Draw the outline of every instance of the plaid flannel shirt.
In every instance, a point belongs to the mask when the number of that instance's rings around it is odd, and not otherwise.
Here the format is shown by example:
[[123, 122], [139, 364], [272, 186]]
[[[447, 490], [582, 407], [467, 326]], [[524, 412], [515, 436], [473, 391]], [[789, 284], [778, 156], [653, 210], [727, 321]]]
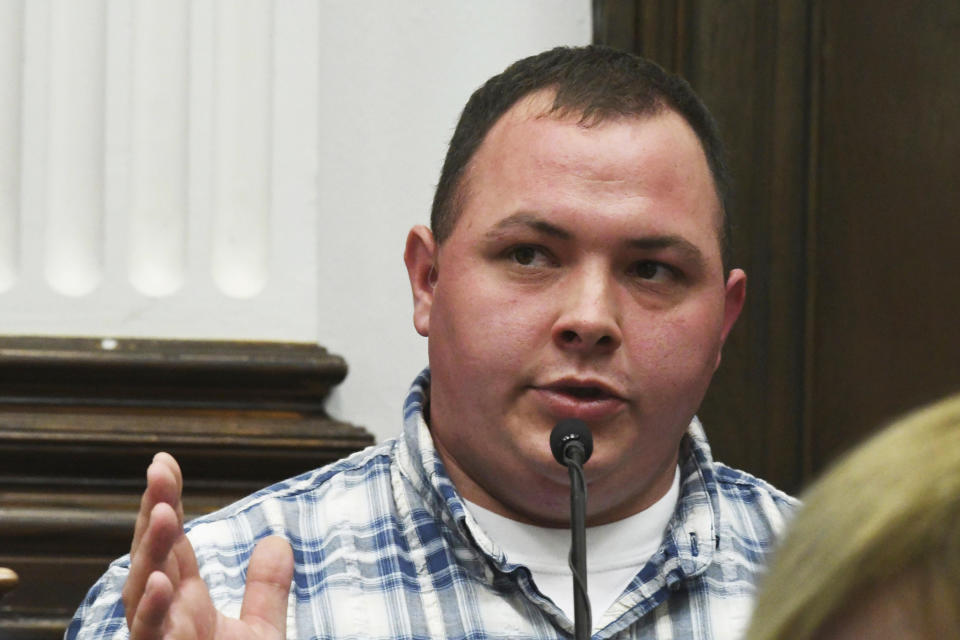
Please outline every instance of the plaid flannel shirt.
[[[330, 465], [274, 485], [188, 525], [188, 534], [215, 605], [230, 617], [239, 615], [248, 560], [256, 541], [270, 534], [282, 534], [292, 543], [296, 571], [288, 606], [287, 637], [303, 640], [392, 639], [571, 638], [573, 622], [537, 590], [526, 567], [512, 563], [495, 541], [488, 538], [469, 514], [438, 457], [421, 410], [429, 387], [429, 370], [416, 379], [404, 407], [404, 429], [400, 437], [369, 448]], [[680, 499], [660, 547], [608, 611], [594, 613], [596, 639], [619, 638], [717, 640], [739, 638], [749, 617], [756, 578], [777, 536], [797, 504], [795, 500], [750, 475], [713, 462], [702, 428], [695, 418], [682, 444]], [[130, 558], [116, 560], [88, 593], [66, 633], [67, 640], [121, 639], [129, 637], [120, 596]]]

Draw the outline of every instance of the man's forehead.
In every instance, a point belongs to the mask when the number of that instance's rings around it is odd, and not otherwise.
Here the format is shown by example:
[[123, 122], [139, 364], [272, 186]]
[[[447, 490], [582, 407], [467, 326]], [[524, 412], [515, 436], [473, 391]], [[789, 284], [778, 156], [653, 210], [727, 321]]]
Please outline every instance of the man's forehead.
[[[532, 152], [525, 137], [532, 131], [525, 123], [535, 124], [546, 119], [582, 128], [586, 133], [595, 128], [618, 124], [633, 124], [646, 125], [664, 118], [682, 123], [682, 128], [695, 144], [700, 156], [697, 162], [697, 173], [709, 179], [716, 210], [714, 227], [719, 247], [723, 248], [723, 213], [713, 176], [708, 167], [701, 141], [683, 117], [672, 109], [665, 108], [656, 113], [641, 115], [618, 115], [612, 118], [583, 123], [583, 112], [558, 110], [554, 108], [555, 90], [545, 89], [529, 94], [518, 101], [495, 123], [471, 160], [461, 182], [459, 215], [455, 226], [459, 226], [464, 215], [471, 216], [469, 201], [478, 195], [477, 189], [500, 188], [488, 180], [494, 175], [501, 174], [510, 162]], [[548, 157], [554, 148], [547, 145], [540, 148], [547, 153], [539, 160], [553, 166], [555, 159]], [[642, 177], [644, 170], [642, 165], [637, 165], [637, 175]], [[512, 181], [514, 175], [508, 171], [505, 178]], [[555, 166], [563, 166], [564, 162], [558, 158]], [[504, 210], [503, 215], [511, 214]]]
[[[590, 134], [592, 130], [600, 132], [610, 126], [624, 123], [631, 126], [616, 128], [617, 136], [624, 136], [618, 149], [626, 153], [636, 148], [629, 144], [629, 138], [636, 136], [637, 126], [644, 126], [668, 112], [653, 113], [641, 115], [618, 115], [603, 118], [593, 115], [587, 118], [582, 110], [555, 106], [556, 92], [552, 89], [542, 89], [534, 92], [520, 99], [495, 122], [476, 151], [468, 166], [467, 176], [482, 163], [503, 169], [504, 163], [514, 163], [525, 158], [536, 156], [536, 162], [563, 165], [567, 159], [556, 145], [556, 139], [552, 136], [567, 134], [557, 133], [567, 128], [580, 130], [582, 134], [573, 138], [581, 140], [581, 149], [588, 149], [600, 139]], [[643, 166], [637, 166], [638, 175], [642, 170]]]
[[[551, 146], [551, 141], [531, 133], [543, 124], [549, 127], [545, 120], [578, 128], [584, 132], [583, 140], [593, 140], [590, 130], [610, 129], [618, 138], [614, 156], [637, 154], [635, 172], [637, 179], [646, 180], [651, 177], [650, 171], [686, 174], [685, 180], [708, 179], [715, 196], [719, 229], [723, 226], [723, 210], [714, 175], [709, 165], [702, 142], [683, 115], [667, 107], [646, 114], [636, 115], [631, 114], [608, 117], [591, 116], [585, 121], [583, 111], [558, 109], [554, 105], [555, 91], [549, 88], [531, 93], [520, 100], [500, 118], [490, 130], [468, 166], [467, 182], [483, 156], [488, 167], [503, 171], [503, 165], [523, 156], [534, 154], [539, 156], [537, 161], [562, 167], [567, 163], [560, 151]], [[661, 163], [650, 156], [650, 131], [658, 131], [653, 139], [669, 140], [664, 149], [681, 146], [690, 150], [686, 160], [679, 164], [674, 164], [675, 158], [669, 158], [669, 163]]]
[[[529, 94], [516, 103], [491, 127], [468, 166], [467, 174], [480, 156], [489, 155], [495, 146], [499, 153], [511, 154], [532, 152], [534, 148], [527, 145], [536, 138], [535, 130], [549, 130], [552, 123], [578, 128], [585, 134], [580, 139], [585, 141], [601, 139], [590, 134], [594, 129], [601, 137], [604, 130], [613, 131], [618, 138], [617, 154], [639, 153], [640, 147], [634, 144], [649, 146], [651, 130], [676, 139], [668, 147], [683, 143], [687, 149], [695, 149], [692, 162], [684, 162], [685, 169], [698, 172], [702, 169], [716, 187], [702, 143], [694, 130], [680, 113], [665, 106], [642, 114], [610, 114], [595, 112], [588, 115], [579, 108], [556, 106], [554, 101], [556, 94], [553, 89], [544, 89]], [[550, 147], [541, 149], [541, 161], [552, 162], [557, 154]], [[647, 171], [650, 164], [636, 164], [637, 175]], [[588, 146], [597, 143], [585, 142]]]

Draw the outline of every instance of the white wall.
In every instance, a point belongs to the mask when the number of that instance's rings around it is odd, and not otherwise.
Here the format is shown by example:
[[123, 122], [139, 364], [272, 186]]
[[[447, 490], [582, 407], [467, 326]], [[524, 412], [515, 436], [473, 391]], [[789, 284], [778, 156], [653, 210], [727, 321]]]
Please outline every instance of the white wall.
[[[401, 255], [409, 227], [428, 221], [432, 195], [448, 141], [463, 103], [478, 85], [516, 59], [556, 45], [590, 41], [590, 0], [410, 0], [403, 2], [281, 0], [254, 2], [244, 18], [234, 0], [0, 0], [0, 53], [0, 151], [0, 246], [0, 334], [184, 337], [316, 341], [346, 358], [351, 371], [327, 403], [332, 416], [370, 428], [379, 441], [399, 431], [402, 401], [410, 381], [426, 363], [426, 342], [413, 330], [411, 300]], [[76, 173], [55, 160], [76, 153], [75, 165], [90, 173], [78, 188], [87, 208], [73, 209], [77, 199], [52, 178]], [[151, 54], [150, 42], [188, 41], [187, 57]], [[249, 187], [259, 205], [244, 214], [221, 203]], [[74, 63], [95, 71], [89, 82], [62, 94]], [[174, 74], [160, 96], [150, 94], [154, 81], [141, 82], [145, 72]], [[231, 64], [257, 47], [269, 53], [270, 66], [264, 69], [256, 56]], [[60, 45], [87, 43], [82, 59]], [[163, 131], [143, 124], [170, 117]], [[170, 130], [185, 136], [176, 144]], [[149, 155], [161, 148], [168, 158]], [[173, 94], [180, 101], [157, 101]]]

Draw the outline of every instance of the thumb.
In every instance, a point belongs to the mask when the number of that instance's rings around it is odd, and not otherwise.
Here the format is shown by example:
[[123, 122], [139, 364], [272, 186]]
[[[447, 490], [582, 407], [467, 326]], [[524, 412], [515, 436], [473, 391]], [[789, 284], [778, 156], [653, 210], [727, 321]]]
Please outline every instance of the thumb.
[[260, 637], [285, 638], [287, 602], [294, 566], [294, 561], [291, 546], [287, 540], [279, 536], [271, 536], [262, 540], [256, 545], [250, 560], [244, 597], [239, 618], [257, 631]]

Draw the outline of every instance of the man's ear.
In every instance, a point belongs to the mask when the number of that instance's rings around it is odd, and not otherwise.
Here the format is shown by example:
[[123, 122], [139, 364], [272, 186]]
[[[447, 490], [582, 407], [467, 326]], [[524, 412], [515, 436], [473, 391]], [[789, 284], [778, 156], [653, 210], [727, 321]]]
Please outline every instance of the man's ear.
[[743, 269], [731, 269], [725, 285], [724, 308], [724, 313], [721, 337], [721, 348], [718, 352], [715, 368], [720, 366], [722, 347], [741, 312], [745, 302], [747, 277]]
[[414, 308], [413, 317], [414, 325], [418, 333], [423, 336], [429, 336], [429, 323], [434, 293], [438, 275], [437, 266], [437, 246], [432, 233], [428, 228], [422, 225], [417, 225], [409, 232], [404, 253], [404, 258], [412, 291]]

